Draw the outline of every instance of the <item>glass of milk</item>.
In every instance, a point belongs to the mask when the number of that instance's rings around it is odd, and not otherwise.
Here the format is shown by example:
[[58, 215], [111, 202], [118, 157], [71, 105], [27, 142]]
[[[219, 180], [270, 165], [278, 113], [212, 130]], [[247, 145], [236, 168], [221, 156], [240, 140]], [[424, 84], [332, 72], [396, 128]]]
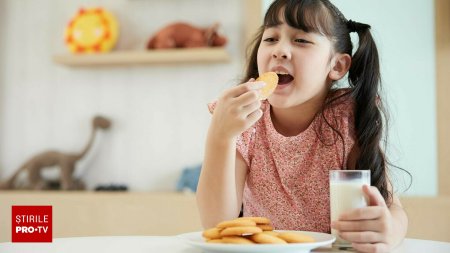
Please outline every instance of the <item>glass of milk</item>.
[[[330, 190], [330, 205], [331, 221], [336, 221], [342, 213], [355, 208], [359, 208], [367, 206], [367, 201], [365, 196], [363, 193], [363, 185], [370, 185], [370, 170], [330, 170], [329, 174]], [[336, 236], [335, 246], [340, 247], [351, 247], [350, 243], [338, 237], [336, 230], [332, 229], [332, 234]]]

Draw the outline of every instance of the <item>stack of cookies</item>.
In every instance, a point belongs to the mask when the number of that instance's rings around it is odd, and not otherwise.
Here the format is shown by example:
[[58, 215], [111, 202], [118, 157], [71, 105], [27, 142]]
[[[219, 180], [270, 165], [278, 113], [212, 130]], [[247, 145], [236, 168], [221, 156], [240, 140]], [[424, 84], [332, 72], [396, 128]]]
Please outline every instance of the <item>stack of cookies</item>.
[[215, 227], [205, 230], [202, 235], [208, 243], [223, 243], [246, 244], [279, 244], [296, 243], [315, 242], [314, 238], [297, 232], [279, 232], [273, 231], [273, 228], [269, 219], [264, 217], [242, 217], [236, 219], [220, 222]]

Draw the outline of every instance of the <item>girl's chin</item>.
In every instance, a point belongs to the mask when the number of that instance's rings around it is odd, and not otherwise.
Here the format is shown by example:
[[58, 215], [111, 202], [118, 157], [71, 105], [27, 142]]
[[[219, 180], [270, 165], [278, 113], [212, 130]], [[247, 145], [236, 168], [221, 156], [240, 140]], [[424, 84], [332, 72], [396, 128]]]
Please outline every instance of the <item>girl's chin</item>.
[[269, 104], [274, 107], [277, 108], [287, 108], [290, 106], [287, 103], [287, 99], [285, 97], [274, 95], [276, 94], [272, 94], [268, 99]]
[[291, 82], [287, 84], [278, 85], [274, 92], [273, 93], [268, 99], [269, 103], [273, 106], [279, 108], [286, 108], [290, 106], [288, 106], [289, 96], [290, 96], [292, 92], [293, 82]]

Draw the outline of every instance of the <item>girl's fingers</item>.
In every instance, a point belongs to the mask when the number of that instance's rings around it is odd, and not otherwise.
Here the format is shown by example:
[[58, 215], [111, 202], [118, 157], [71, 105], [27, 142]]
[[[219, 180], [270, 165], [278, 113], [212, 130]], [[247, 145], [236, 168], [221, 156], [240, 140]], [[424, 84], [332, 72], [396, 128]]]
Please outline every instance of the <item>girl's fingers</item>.
[[259, 82], [249, 82], [239, 85], [228, 90], [228, 91], [225, 95], [225, 96], [235, 98], [240, 96], [245, 93], [249, 91], [255, 90], [259, 90], [266, 85], [265, 84], [264, 82], [257, 81]]
[[371, 231], [364, 231], [362, 232], [340, 232], [339, 235], [342, 239], [352, 242], [361, 243], [373, 243], [380, 242], [382, 241], [382, 237], [380, 233], [375, 232]]
[[368, 206], [370, 207], [366, 207], [353, 209], [340, 215], [339, 218], [340, 221], [352, 221], [363, 220], [376, 219], [382, 216], [384, 212], [384, 208], [377, 206]]
[[258, 101], [252, 103], [248, 105], [243, 107], [242, 109], [242, 113], [248, 117], [248, 115], [252, 113], [261, 107], [261, 102], [260, 100], [256, 100]]
[[259, 91], [252, 90], [245, 93], [240, 96], [233, 99], [233, 103], [238, 104], [236, 105], [240, 106], [244, 107], [256, 102], [259, 101], [260, 94]]
[[373, 186], [364, 185], [363, 187], [363, 191], [368, 198], [369, 206], [378, 206], [387, 207], [387, 206], [383, 197], [377, 188]]
[[249, 115], [247, 118], [249, 122], [250, 125], [253, 125], [256, 121], [260, 119], [263, 114], [262, 110], [260, 109], [259, 109], [255, 111], [250, 114]]
[[361, 221], [333, 221], [330, 226], [334, 229], [338, 230], [340, 232], [352, 232], [369, 231], [373, 231], [377, 232], [382, 231], [383, 228], [380, 222], [376, 220], [365, 220]]
[[369, 252], [367, 253], [374, 252], [389, 252], [389, 248], [387, 244], [385, 243], [352, 243], [352, 246], [356, 251], [361, 252]]

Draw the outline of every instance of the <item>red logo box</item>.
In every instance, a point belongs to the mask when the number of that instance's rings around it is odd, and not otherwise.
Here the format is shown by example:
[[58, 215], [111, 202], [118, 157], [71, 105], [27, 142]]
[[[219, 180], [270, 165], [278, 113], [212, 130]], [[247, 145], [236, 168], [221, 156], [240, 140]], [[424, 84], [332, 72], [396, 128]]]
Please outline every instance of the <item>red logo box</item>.
[[52, 206], [12, 206], [12, 242], [52, 242]]

